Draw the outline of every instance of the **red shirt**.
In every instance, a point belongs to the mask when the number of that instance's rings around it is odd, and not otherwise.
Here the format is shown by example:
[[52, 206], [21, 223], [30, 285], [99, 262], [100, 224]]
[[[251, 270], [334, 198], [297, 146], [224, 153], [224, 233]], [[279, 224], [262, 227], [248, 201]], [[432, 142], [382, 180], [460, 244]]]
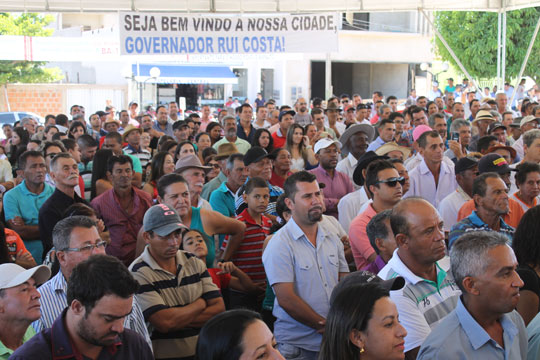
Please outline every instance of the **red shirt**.
[[8, 256], [10, 257], [11, 261], [15, 261], [17, 253], [22, 250], [22, 253], [27, 253], [29, 252], [26, 248], [20, 236], [14, 231], [5, 227], [5, 239], [8, 250]]
[[[243, 271], [255, 282], [261, 282], [266, 281], [266, 277], [262, 260], [262, 251], [264, 240], [269, 234], [272, 223], [271, 220], [263, 215], [261, 217], [261, 225], [257, 224], [246, 209], [235, 218], [245, 223], [246, 227], [243, 240], [238, 249], [231, 259], [237, 267]], [[225, 250], [228, 240], [227, 236], [222, 245], [222, 250]]]
[[286, 140], [286, 136], [280, 136], [281, 132], [281, 128], [278, 128], [278, 130], [272, 134], [273, 141], [273, 145], [274, 149], [281, 148], [282, 148], [285, 146]]
[[231, 279], [231, 275], [227, 273], [221, 274], [217, 274], [223, 270], [219, 268], [209, 268], [208, 271], [211, 277], [213, 282], [220, 290], [228, 288]]

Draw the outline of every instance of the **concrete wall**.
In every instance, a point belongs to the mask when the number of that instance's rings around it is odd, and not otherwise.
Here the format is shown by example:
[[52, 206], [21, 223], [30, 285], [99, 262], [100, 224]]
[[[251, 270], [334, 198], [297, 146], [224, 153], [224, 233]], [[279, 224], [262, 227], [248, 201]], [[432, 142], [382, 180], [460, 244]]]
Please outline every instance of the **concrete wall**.
[[399, 98], [407, 98], [408, 65], [406, 64], [372, 64], [372, 91], [381, 90], [385, 96], [393, 95]]

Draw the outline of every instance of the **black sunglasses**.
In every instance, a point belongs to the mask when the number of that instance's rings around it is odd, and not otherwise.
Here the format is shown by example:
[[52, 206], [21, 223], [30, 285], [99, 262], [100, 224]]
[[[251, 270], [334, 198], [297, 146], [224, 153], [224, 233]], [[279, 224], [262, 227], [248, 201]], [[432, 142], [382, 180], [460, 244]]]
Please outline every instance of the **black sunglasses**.
[[391, 178], [383, 180], [379, 180], [376, 184], [384, 183], [388, 185], [390, 187], [394, 187], [397, 185], [398, 181], [402, 187], [404, 185], [406, 180], [405, 179], [404, 177], [394, 177], [392, 178]]

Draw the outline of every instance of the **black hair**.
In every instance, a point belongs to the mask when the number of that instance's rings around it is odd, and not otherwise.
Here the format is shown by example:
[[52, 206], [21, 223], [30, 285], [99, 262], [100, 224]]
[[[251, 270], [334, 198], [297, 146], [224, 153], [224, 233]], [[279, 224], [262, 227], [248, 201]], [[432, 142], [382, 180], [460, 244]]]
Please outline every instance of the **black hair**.
[[72, 131], [78, 127], [82, 127], [84, 131], [84, 133], [85, 135], [87, 131], [85, 126], [82, 122], [78, 121], [73, 121], [70, 126], [69, 128], [68, 135], [69, 138], [74, 138], [73, 134], [72, 136]]
[[199, 334], [197, 343], [196, 360], [238, 360], [243, 352], [243, 337], [247, 327], [256, 321], [262, 321], [260, 315], [253, 311], [245, 309], [237, 309], [224, 312], [217, 315], [210, 319], [202, 328]]
[[486, 180], [489, 178], [500, 178], [500, 177], [497, 173], [493, 172], [487, 172], [479, 175], [475, 178], [473, 182], [472, 193], [473, 196], [476, 195], [483, 197], [486, 195], [487, 188], [487, 184]]
[[249, 195], [255, 188], [268, 188], [268, 186], [267, 182], [263, 179], [259, 177], [253, 177], [249, 179], [245, 185], [244, 189], [244, 193]]
[[105, 296], [110, 295], [114, 295], [126, 299], [134, 295], [139, 290], [139, 285], [124, 264], [114, 257], [106, 255], [94, 255], [75, 266], [68, 280], [67, 293], [67, 300], [68, 306], [75, 300], [79, 301], [85, 308], [85, 317], [88, 317], [96, 303]]
[[315, 175], [306, 171], [300, 171], [293, 174], [286, 179], [284, 183], [284, 191], [287, 198], [294, 202], [295, 195], [298, 190], [296, 184], [299, 182], [304, 182], [311, 183], [317, 180]]
[[65, 126], [63, 127], [68, 127], [68, 123], [69, 121], [68, 117], [64, 114], [58, 114], [55, 119], [55, 123], [58, 125]]
[[93, 161], [91, 183], [91, 197], [92, 199], [96, 197], [96, 182], [101, 179], [106, 179], [107, 175], [107, 165], [109, 158], [113, 156], [112, 150], [108, 149], [101, 149], [96, 151]]
[[[251, 145], [252, 147], [257, 146], [264, 148], [267, 152], [267, 153], [271, 153], [274, 149], [273, 142], [273, 138], [269, 130], [262, 128], [260, 128], [255, 131]], [[265, 148], [261, 146], [259, 140], [263, 133], [267, 133], [269, 137], [269, 143], [267, 147]]]
[[39, 151], [24, 151], [18, 159], [18, 168], [22, 170], [24, 170], [26, 165], [27, 159], [30, 157], [39, 157], [44, 158], [43, 154]]
[[158, 194], [162, 199], [165, 195], [165, 191], [167, 187], [175, 183], [181, 182], [185, 184], [189, 187], [188, 183], [187, 182], [184, 177], [179, 174], [175, 173], [171, 173], [163, 176], [157, 181], [157, 188]]
[[174, 147], [176, 150], [176, 146], [179, 144], [176, 141], [172, 140], [168, 140], [158, 145], [158, 150], [161, 152], [167, 152], [172, 148]]
[[540, 217], [540, 205], [531, 208], [523, 215], [515, 231], [513, 238], [512, 247], [518, 262], [521, 265], [526, 265], [534, 268], [540, 264], [540, 239], [537, 237], [540, 232], [540, 223], [538, 220]]
[[[156, 154], [152, 159], [151, 164], [151, 170], [149, 182], [154, 181], [158, 182], [157, 181], [164, 175], [163, 168], [167, 154], [168, 155], [172, 157], [171, 154], [165, 151], [161, 151]], [[174, 162], [174, 157], [173, 160]]]
[[424, 149], [426, 148], [427, 144], [427, 137], [434, 138], [440, 137], [440, 135], [436, 130], [432, 130], [430, 131], [425, 131], [417, 140], [418, 146]]
[[206, 131], [209, 135], [213, 146], [213, 144], [214, 144], [221, 139], [221, 134], [218, 139], [212, 139], [211, 135], [210, 135], [214, 127], [218, 127], [222, 128], [222, 126], [220, 123], [216, 122], [210, 122], [207, 126]]
[[195, 145], [192, 142], [188, 141], [182, 141], [176, 146], [175, 153], [175, 160], [177, 160], [179, 159], [179, 155], [181, 150], [184, 145], [189, 144], [193, 148], [195, 153], [197, 153]]
[[30, 139], [30, 135], [29, 135], [28, 131], [21, 127], [16, 127], [12, 129], [17, 135], [20, 139], [20, 143], [17, 145], [11, 145], [11, 153], [9, 158], [9, 162], [13, 165], [17, 164], [17, 160], [21, 155], [22, 153], [26, 151], [26, 147]]
[[332, 296], [333, 298], [327, 318], [320, 351], [319, 358], [327, 360], [358, 360], [360, 349], [350, 341], [350, 334], [354, 331], [366, 331], [368, 323], [372, 316], [374, 306], [378, 299], [389, 296], [389, 291], [375, 283], [352, 283], [338, 289]]
[[113, 172], [114, 165], [118, 163], [118, 164], [122, 165], [128, 163], [131, 165], [131, 169], [133, 170], [133, 163], [132, 158], [126, 155], [120, 155], [118, 156], [114, 155], [108, 159], [107, 164], [107, 171], [111, 173]]
[[530, 162], [523, 162], [516, 167], [518, 171], [515, 176], [515, 180], [516, 184], [520, 185], [525, 183], [528, 174], [531, 173], [535, 172], [540, 173], [540, 165], [536, 163]]
[[388, 228], [385, 223], [386, 220], [389, 220], [392, 213], [392, 209], [387, 209], [375, 215], [369, 222], [366, 227], [366, 232], [371, 245], [375, 251], [378, 256], [380, 251], [376, 243], [376, 239], [385, 239], [389, 234]]
[[75, 216], [84, 216], [89, 217], [96, 216], [97, 218], [97, 214], [93, 208], [83, 203], [75, 203], [71, 205], [63, 212], [62, 218], [65, 218]]
[[199, 132], [195, 137], [195, 142], [198, 142], [200, 138], [200, 137], [205, 135], [209, 137], [211, 141], [211, 139], [210, 134], [207, 132]]
[[54, 134], [53, 133], [52, 140], [55, 141], [61, 141], [63, 136], [67, 136], [64, 132], [60, 132], [60, 131], [58, 132]]
[[482, 151], [486, 151], [489, 149], [491, 141], [497, 141], [497, 139], [495, 136], [491, 135], [487, 135], [479, 138], [477, 142], [477, 151], [482, 153]]
[[115, 141], [121, 145], [122, 145], [122, 136], [120, 133], [116, 132], [110, 132], [106, 134], [105, 139], [115, 139]]
[[77, 140], [77, 142], [79, 146], [82, 150], [93, 147], [97, 147], [98, 143], [95, 139], [95, 138], [90, 135], [86, 134], [82, 134]]
[[77, 141], [72, 138], [62, 139], [61, 141], [64, 146], [66, 150], [74, 150], [76, 145], [77, 145]]
[[384, 159], [380, 159], [370, 162], [366, 169], [366, 174], [365, 183], [366, 187], [371, 195], [372, 197], [373, 195], [369, 187], [372, 185], [379, 187], [377, 183], [379, 181], [378, 177], [378, 173], [383, 170], [388, 169], [395, 169], [392, 163]]

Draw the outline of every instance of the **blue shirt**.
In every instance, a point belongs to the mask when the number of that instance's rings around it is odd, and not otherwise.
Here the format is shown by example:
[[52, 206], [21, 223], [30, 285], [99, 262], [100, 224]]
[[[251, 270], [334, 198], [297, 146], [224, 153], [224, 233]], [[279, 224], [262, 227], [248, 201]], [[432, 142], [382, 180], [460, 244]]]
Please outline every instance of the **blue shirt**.
[[417, 360], [435, 359], [439, 360], [472, 359], [487, 359], [491, 360], [502, 359], [506, 360], [525, 359], [527, 355], [527, 332], [522, 318], [515, 310], [502, 316], [499, 320], [503, 330], [504, 349], [488, 334], [467, 310], [460, 297], [455, 310], [448, 315], [431, 333], [426, 339], [419, 352]]
[[17, 186], [5, 193], [4, 202], [5, 220], [10, 220], [17, 216], [21, 217], [24, 221], [25, 225], [38, 225], [39, 210], [45, 201], [51, 196], [55, 189], [47, 183], [44, 183], [44, 190], [39, 194], [31, 193], [26, 186], [25, 179], [23, 182]]
[[153, 124], [152, 128], [160, 132], [162, 132], [166, 135], [170, 136], [174, 138], [173, 125], [171, 121], [168, 121], [165, 130], [161, 128], [159, 124], [156, 119]]
[[[263, 254], [263, 261], [269, 283], [272, 286], [279, 283], [293, 283], [295, 293], [317, 313], [323, 317], [327, 316], [330, 307], [329, 302], [332, 291], [339, 281], [339, 273], [348, 272], [348, 266], [344, 254], [343, 246], [337, 234], [328, 231], [319, 225], [315, 248], [292, 217], [281, 229], [274, 234]], [[274, 325], [276, 342], [288, 344], [310, 351], [319, 351], [322, 337], [315, 329], [299, 322], [289, 315], [285, 309], [281, 307], [277, 297], [274, 304], [273, 314], [277, 319]]]
[[[463, 219], [451, 227], [449, 238], [449, 246], [450, 248], [454, 241], [467, 232], [472, 231], [477, 231], [482, 230], [489, 231], [493, 231], [477, 214], [476, 209], [469, 216]], [[507, 237], [510, 245], [511, 245], [513, 238], [514, 232], [514, 228], [506, 224], [501, 217], [500, 220], [500, 228], [498, 232]]]
[[535, 360], [540, 359], [540, 313], [535, 316], [535, 318], [527, 325], [528, 341], [528, 347], [527, 360]]
[[367, 152], [371, 151], [375, 151], [380, 147], [386, 143], [381, 137], [377, 137], [374, 141], [370, 143], [366, 151]]

